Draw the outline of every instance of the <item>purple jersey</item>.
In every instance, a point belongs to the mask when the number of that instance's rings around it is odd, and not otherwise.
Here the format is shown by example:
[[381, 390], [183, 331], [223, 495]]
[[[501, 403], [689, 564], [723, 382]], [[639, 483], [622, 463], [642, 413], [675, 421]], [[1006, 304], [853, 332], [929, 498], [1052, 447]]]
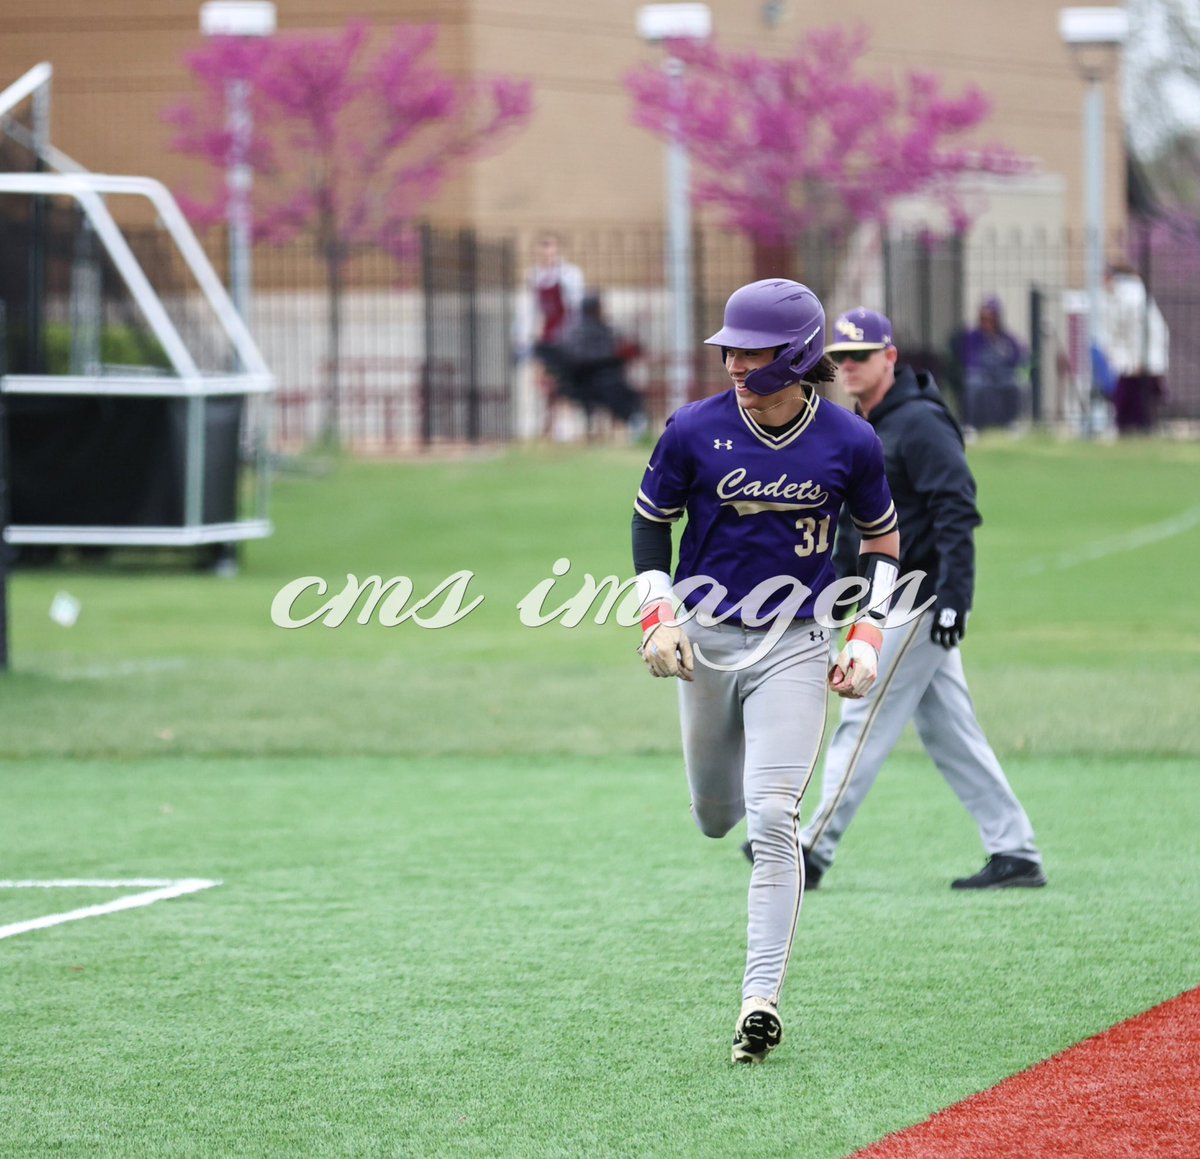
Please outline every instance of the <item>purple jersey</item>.
[[[730, 612], [759, 584], [779, 576], [794, 577], [812, 593], [797, 610], [797, 618], [812, 618], [817, 597], [835, 578], [831, 552], [839, 513], [845, 503], [858, 530], [868, 539], [896, 529], [896, 516], [885, 474], [882, 447], [872, 427], [862, 418], [814, 393], [796, 423], [776, 436], [757, 424], [739, 405], [734, 391], [729, 391], [683, 406], [671, 415], [650, 459], [635, 504], [636, 512], [653, 521], [670, 523], [687, 514], [674, 582], [706, 575], [729, 592], [715, 607], [718, 617]], [[709, 606], [707, 586], [683, 598], [687, 607]], [[785, 593], [762, 603], [759, 614], [771, 614], [783, 601]], [[730, 622], [741, 621], [734, 610]]]

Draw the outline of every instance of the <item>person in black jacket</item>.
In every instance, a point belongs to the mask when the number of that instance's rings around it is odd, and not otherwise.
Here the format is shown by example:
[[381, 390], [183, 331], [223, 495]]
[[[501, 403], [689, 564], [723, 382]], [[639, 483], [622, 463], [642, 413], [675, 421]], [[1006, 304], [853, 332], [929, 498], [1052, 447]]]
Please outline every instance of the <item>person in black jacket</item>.
[[[959, 644], [965, 631], [974, 588], [974, 529], [981, 521], [976, 506], [976, 485], [966, 459], [962, 434], [930, 375], [899, 364], [890, 321], [880, 314], [860, 307], [836, 319], [826, 351], [839, 366], [839, 380], [879, 436], [900, 527], [900, 573], [925, 572], [912, 608], [933, 599], [932, 605], [914, 619], [885, 628], [877, 681], [864, 699], [843, 701], [841, 721], [826, 754], [821, 805], [801, 835], [808, 889], [815, 888], [833, 860], [835, 849], [909, 719], [939, 771], [976, 821], [988, 859], [979, 873], [951, 882], [956, 890], [1045, 886], [1046, 878], [1031, 826], [977, 720], [965, 678]], [[854, 574], [858, 546], [853, 528], [839, 528], [834, 562], [840, 576]]]
[[584, 411], [588, 437], [593, 436], [593, 419], [596, 411], [606, 411], [628, 428], [632, 437], [640, 434], [646, 423], [640, 395], [631, 387], [624, 364], [634, 348], [620, 337], [605, 316], [601, 296], [595, 292], [588, 292], [583, 298], [579, 316], [564, 330], [559, 347], [561, 364], [560, 393], [580, 405]]

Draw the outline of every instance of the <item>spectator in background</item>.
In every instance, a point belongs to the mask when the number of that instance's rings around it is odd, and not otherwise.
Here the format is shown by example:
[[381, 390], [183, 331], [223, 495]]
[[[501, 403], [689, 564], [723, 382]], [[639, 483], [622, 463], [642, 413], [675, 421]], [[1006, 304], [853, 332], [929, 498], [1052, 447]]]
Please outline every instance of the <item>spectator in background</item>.
[[1005, 328], [1001, 300], [993, 295], [984, 299], [980, 306], [976, 326], [961, 333], [954, 342], [954, 355], [961, 369], [963, 388], [963, 423], [970, 429], [1012, 425], [1020, 416], [1020, 386], [1026, 372], [1027, 358], [1023, 344]]
[[606, 412], [626, 427], [631, 437], [636, 438], [645, 430], [646, 422], [640, 395], [631, 385], [626, 374], [626, 362], [641, 352], [637, 344], [623, 339], [605, 317], [602, 300], [598, 293], [590, 292], [583, 297], [579, 317], [567, 326], [559, 343], [561, 364], [560, 394], [583, 407], [588, 438], [596, 436], [595, 419], [598, 413]]
[[551, 232], [544, 232], [538, 237], [535, 262], [528, 272], [526, 282], [531, 299], [531, 315], [533, 322], [532, 352], [540, 363], [539, 388], [544, 402], [543, 421], [543, 434], [548, 436], [553, 433], [556, 409], [554, 404], [562, 374], [559, 343], [565, 330], [578, 315], [584, 293], [584, 276], [579, 267], [563, 258], [559, 236]]
[[1155, 424], [1159, 404], [1166, 396], [1164, 377], [1168, 367], [1169, 334], [1161, 312], [1147, 292], [1142, 280], [1129, 264], [1118, 262], [1108, 266], [1100, 327], [1101, 343], [1115, 380], [1111, 396], [1118, 435], [1148, 433]]

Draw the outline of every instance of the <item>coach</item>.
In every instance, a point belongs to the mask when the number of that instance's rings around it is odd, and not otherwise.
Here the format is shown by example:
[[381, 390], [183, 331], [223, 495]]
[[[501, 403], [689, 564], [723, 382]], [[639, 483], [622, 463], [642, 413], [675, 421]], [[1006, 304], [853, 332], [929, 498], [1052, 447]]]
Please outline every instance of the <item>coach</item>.
[[[965, 631], [974, 585], [974, 529], [981, 521], [975, 504], [976, 484], [967, 464], [961, 432], [930, 375], [899, 364], [890, 321], [879, 313], [859, 308], [837, 318], [825, 351], [839, 367], [839, 380], [880, 437], [900, 530], [900, 573], [926, 572], [915, 607], [934, 597], [934, 604], [914, 620], [885, 628], [877, 680], [864, 699], [843, 701], [841, 721], [826, 754], [821, 806], [801, 836], [806, 866], [806, 889], [815, 888], [834, 858], [835, 849], [910, 718], [926, 751], [976, 822], [988, 860], [979, 873], [951, 882], [959, 890], [1044, 886], [1046, 881], [1031, 825], [979, 725], [965, 678], [959, 643]], [[853, 527], [841, 525], [834, 550], [838, 575], [853, 574], [858, 543]]]

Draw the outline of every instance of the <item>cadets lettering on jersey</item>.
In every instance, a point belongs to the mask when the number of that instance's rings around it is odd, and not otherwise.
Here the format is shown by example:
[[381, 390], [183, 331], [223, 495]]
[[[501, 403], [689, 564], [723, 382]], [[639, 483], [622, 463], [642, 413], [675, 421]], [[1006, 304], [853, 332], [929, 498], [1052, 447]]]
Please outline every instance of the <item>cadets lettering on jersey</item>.
[[820, 506], [829, 500], [828, 494], [810, 479], [800, 483], [789, 483], [786, 472], [771, 482], [765, 484], [758, 480], [743, 483], [747, 474], [746, 469], [739, 467], [720, 480], [717, 489], [718, 495], [724, 499], [732, 499], [742, 496], [762, 496], [804, 500], [795, 506]]
[[[831, 556], [831, 537], [821, 529], [835, 526], [842, 506], [847, 505], [856, 525], [869, 537], [885, 534], [897, 525], [884, 473], [882, 449], [872, 428], [861, 418], [813, 393], [797, 423], [781, 433], [760, 426], [743, 411], [730, 391], [680, 407], [668, 420], [643, 477], [634, 508], [647, 519], [671, 523], [687, 515], [674, 578], [676, 583], [702, 574], [727, 591], [715, 611], [739, 623], [738, 604], [757, 585], [780, 576], [796, 579], [813, 594], [795, 613], [797, 618], [811, 618], [818, 595], [835, 579]], [[708, 593], [700, 590], [684, 598], [690, 608], [702, 603]], [[763, 607], [759, 615], [775, 612], [775, 607]]]

